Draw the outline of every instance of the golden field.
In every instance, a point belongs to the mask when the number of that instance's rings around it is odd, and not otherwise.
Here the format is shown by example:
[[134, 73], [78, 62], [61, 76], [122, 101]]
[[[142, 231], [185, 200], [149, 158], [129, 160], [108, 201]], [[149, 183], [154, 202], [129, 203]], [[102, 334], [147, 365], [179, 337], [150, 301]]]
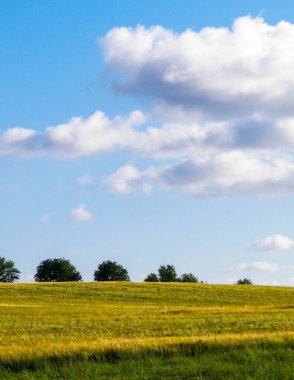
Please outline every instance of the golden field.
[[248, 345], [260, 342], [273, 343], [294, 342], [294, 288], [234, 285], [221, 285], [166, 283], [34, 283], [32, 284], [4, 284], [0, 286], [0, 324], [1, 328], [0, 347], [0, 359], [2, 363], [51, 358], [102, 358], [111, 355], [126, 356], [142, 352], [164, 352], [188, 354], [204, 346]]

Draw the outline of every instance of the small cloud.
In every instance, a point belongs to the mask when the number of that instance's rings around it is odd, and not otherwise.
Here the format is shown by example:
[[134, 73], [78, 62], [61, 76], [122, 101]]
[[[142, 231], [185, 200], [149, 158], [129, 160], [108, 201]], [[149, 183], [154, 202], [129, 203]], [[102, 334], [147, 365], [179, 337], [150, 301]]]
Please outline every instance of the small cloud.
[[93, 184], [94, 182], [94, 178], [92, 176], [88, 175], [84, 175], [84, 176], [79, 177], [77, 181], [78, 183], [78, 185], [83, 186], [89, 186]]
[[31, 129], [28, 129], [16, 127], [14, 128], [12, 128], [3, 133], [2, 138], [4, 140], [9, 143], [15, 143], [22, 142], [28, 140], [36, 135], [36, 131], [35, 131]]
[[126, 165], [120, 168], [119, 168], [117, 172], [111, 175], [104, 181], [104, 185], [108, 187], [112, 192], [127, 194], [137, 190], [141, 190], [145, 193], [149, 193], [151, 189], [151, 185], [148, 183], [147, 178], [149, 181], [149, 174], [141, 173], [138, 169], [131, 165]]
[[80, 221], [88, 221], [92, 219], [92, 214], [86, 209], [86, 205], [84, 204], [82, 204], [76, 208], [71, 209], [71, 215], [73, 219]]
[[236, 272], [242, 272], [254, 270], [273, 273], [277, 271], [278, 269], [278, 265], [274, 263], [260, 262], [255, 262], [251, 263], [241, 263], [236, 265], [231, 268], [231, 271]]
[[294, 241], [287, 237], [282, 235], [276, 234], [277, 235], [270, 236], [263, 239], [252, 242], [249, 246], [249, 249], [256, 251], [273, 250], [288, 250], [294, 247]]

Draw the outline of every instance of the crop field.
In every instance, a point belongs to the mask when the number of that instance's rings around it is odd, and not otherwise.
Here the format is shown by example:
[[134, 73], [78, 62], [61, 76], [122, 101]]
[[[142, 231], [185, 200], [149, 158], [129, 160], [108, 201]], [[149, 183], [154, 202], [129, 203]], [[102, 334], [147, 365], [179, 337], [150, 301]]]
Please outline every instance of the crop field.
[[32, 284], [4, 284], [0, 286], [0, 379], [197, 379], [294, 379], [294, 288], [233, 285], [220, 285], [165, 283], [36, 283]]

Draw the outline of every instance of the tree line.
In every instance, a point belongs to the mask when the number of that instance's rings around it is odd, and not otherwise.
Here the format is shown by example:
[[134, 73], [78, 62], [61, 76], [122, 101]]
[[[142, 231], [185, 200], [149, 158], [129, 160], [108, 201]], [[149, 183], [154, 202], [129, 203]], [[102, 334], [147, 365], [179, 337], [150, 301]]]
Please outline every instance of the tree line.
[[[41, 261], [36, 270], [34, 277], [36, 282], [59, 282], [82, 281], [82, 277], [73, 264], [68, 260], [64, 258], [57, 258], [53, 259], [48, 259]], [[114, 261], [107, 260], [102, 262], [94, 272], [94, 281], [130, 281], [129, 275], [126, 268]], [[191, 273], [185, 273], [180, 276], [177, 275], [174, 265], [161, 265], [158, 270], [158, 273], [149, 273], [144, 280], [144, 282], [172, 282], [195, 283], [199, 283], [199, 279]], [[7, 283], [11, 283], [19, 279], [20, 271], [16, 268], [15, 264], [12, 260], [8, 260], [3, 257], [0, 257], [0, 282]], [[238, 280], [237, 284], [252, 284], [251, 280], [246, 278]]]

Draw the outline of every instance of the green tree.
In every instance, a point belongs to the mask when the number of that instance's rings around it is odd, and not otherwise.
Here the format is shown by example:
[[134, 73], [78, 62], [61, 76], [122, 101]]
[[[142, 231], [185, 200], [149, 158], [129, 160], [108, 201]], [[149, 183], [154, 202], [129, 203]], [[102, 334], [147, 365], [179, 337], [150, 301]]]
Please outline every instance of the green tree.
[[199, 282], [198, 278], [196, 277], [191, 273], [186, 273], [182, 274], [180, 278], [180, 282], [184, 282], [197, 283]]
[[237, 282], [237, 284], [246, 285], [251, 285], [253, 284], [251, 280], [247, 278], [243, 278], [245, 279], [239, 279]]
[[167, 266], [161, 265], [158, 270], [158, 275], [160, 283], [161, 282], [175, 282], [179, 279], [177, 279], [177, 274], [174, 266], [172, 265], [165, 265]]
[[63, 258], [57, 258], [53, 259], [47, 259], [42, 261], [37, 268], [36, 273], [34, 277], [36, 282], [62, 282], [77, 281], [81, 281], [82, 279], [81, 275], [76, 269], [70, 262], [70, 261]]
[[114, 261], [108, 261], [110, 260], [106, 261], [103, 261], [100, 265], [99, 263], [98, 268], [94, 273], [94, 280], [97, 281], [130, 281], [130, 280], [127, 269], [123, 268], [123, 266]]
[[19, 275], [21, 272], [15, 267], [15, 263], [11, 260], [7, 260], [3, 257], [0, 257], [0, 282], [9, 283], [11, 283], [19, 279]]
[[158, 276], [154, 273], [150, 273], [144, 280], [144, 282], [159, 282]]

